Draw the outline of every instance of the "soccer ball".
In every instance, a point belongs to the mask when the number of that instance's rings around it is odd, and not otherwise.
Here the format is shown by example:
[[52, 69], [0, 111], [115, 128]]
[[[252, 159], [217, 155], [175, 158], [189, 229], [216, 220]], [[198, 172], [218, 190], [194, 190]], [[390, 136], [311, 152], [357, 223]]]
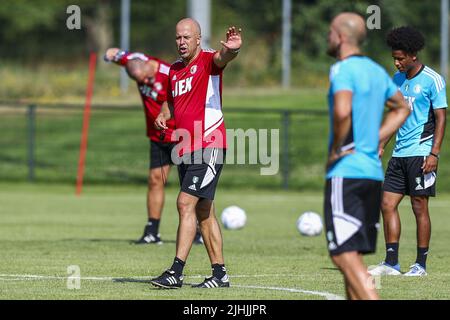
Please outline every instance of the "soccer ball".
[[323, 228], [323, 226], [321, 218], [318, 213], [308, 211], [301, 214], [297, 221], [297, 228], [301, 235], [308, 236], [315, 236], [320, 235], [321, 232]]
[[232, 230], [239, 229], [245, 226], [247, 218], [244, 210], [237, 206], [229, 206], [223, 210], [221, 216], [221, 220], [223, 224], [226, 229], [230, 229]]

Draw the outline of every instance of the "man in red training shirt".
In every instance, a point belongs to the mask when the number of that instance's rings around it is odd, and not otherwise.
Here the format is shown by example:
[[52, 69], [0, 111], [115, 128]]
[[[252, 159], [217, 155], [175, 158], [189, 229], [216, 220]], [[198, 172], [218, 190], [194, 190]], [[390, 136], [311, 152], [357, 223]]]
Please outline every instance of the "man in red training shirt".
[[179, 216], [179, 223], [175, 257], [172, 266], [158, 277], [150, 281], [153, 285], [164, 288], [181, 288], [183, 281], [183, 269], [193, 242], [197, 219], [212, 268], [212, 276], [207, 278], [201, 283], [193, 286], [197, 288], [206, 288], [229, 287], [229, 281], [224, 262], [221, 230], [215, 215], [213, 199], [225, 156], [226, 146], [226, 133], [222, 111], [222, 72], [226, 65], [237, 56], [242, 43], [241, 30], [234, 27], [229, 28], [226, 35], [226, 42], [221, 41], [222, 47], [220, 51], [202, 49], [200, 45], [201, 41], [201, 29], [197, 21], [187, 18], [179, 21], [176, 27], [176, 44], [180, 59], [171, 65], [169, 75], [168, 98], [155, 122], [156, 127], [163, 130], [168, 130], [167, 121], [174, 118], [176, 129], [175, 135], [179, 137], [179, 141], [175, 149], [174, 156], [181, 156], [181, 162], [178, 166], [181, 188], [177, 201]]

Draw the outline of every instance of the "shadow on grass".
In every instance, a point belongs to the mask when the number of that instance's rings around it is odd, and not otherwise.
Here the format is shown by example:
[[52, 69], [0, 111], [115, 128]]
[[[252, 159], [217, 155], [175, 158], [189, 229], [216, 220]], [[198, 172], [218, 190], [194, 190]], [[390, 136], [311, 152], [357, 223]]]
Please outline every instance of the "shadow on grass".
[[[135, 244], [136, 240], [128, 239], [120, 239], [100, 238], [84, 239], [80, 238], [71, 238], [67, 239], [63, 239], [63, 241], [77, 241], [96, 242], [111, 242], [128, 243], [131, 245], [141, 246], [150, 245], [154, 245], [153, 243], [151, 244]], [[176, 241], [174, 240], [163, 240], [162, 244], [167, 243], [174, 243], [175, 245]]]
[[[126, 278], [115, 278], [111, 281], [118, 283], [136, 283], [147, 284], [151, 284], [151, 279], [144, 279]], [[165, 288], [157, 287], [152, 285], [151, 286], [150, 288], [154, 290], [168, 290]], [[196, 283], [184, 282], [183, 285], [183, 287], [190, 287]]]
[[323, 267], [319, 269], [323, 270], [338, 271], [340, 270], [336, 267]]
[[112, 279], [113, 282], [122, 283], [144, 283], [149, 284], [151, 283], [151, 279], [144, 279], [126, 278], [116, 278]]

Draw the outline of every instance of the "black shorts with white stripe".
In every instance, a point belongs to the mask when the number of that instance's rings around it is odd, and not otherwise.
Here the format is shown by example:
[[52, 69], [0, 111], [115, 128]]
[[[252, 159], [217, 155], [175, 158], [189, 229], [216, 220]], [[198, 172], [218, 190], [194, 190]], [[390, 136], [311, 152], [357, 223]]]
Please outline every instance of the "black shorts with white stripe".
[[181, 191], [192, 195], [202, 199], [214, 200], [215, 193], [218, 182], [225, 158], [226, 149], [212, 148], [206, 148], [188, 154], [184, 154], [182, 158], [182, 163], [178, 165], [178, 169]]
[[171, 153], [176, 143], [169, 143], [157, 142], [150, 139], [150, 161], [149, 168], [151, 169], [158, 168], [162, 167], [166, 165], [173, 165], [174, 163], [172, 162]]
[[383, 191], [413, 196], [429, 196], [434, 197], [436, 193], [436, 188], [437, 170], [426, 174], [423, 173], [422, 167], [426, 157], [424, 156], [414, 156], [410, 157], [392, 157], [388, 164], [385, 176], [385, 180], [383, 186]]
[[376, 249], [376, 244], [377, 234], [379, 227], [381, 192], [381, 181], [366, 179], [351, 179], [336, 177], [326, 180], [324, 206], [324, 211], [327, 243], [330, 255], [336, 255], [346, 252], [356, 251], [363, 254], [374, 253]]

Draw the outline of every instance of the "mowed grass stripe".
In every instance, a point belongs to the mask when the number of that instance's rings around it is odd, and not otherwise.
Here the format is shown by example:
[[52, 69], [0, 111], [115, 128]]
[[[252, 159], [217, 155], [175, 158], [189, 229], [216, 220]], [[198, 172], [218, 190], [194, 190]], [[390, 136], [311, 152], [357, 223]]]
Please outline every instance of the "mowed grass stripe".
[[[320, 299], [324, 297], [271, 290], [258, 290], [236, 286], [252, 286], [288, 288], [330, 293], [345, 297], [341, 275], [330, 262], [326, 249], [324, 236], [309, 238], [300, 236], [294, 224], [301, 212], [310, 210], [322, 213], [322, 193], [270, 192], [240, 189], [235, 191], [219, 188], [216, 199], [217, 213], [229, 205], [238, 205], [247, 211], [248, 224], [240, 231], [223, 230], [225, 260], [235, 289], [215, 291], [199, 292], [186, 286], [176, 292], [155, 290], [146, 282], [131, 281], [138, 277], [157, 275], [170, 265], [175, 253], [175, 237], [178, 220], [175, 203], [177, 188], [168, 189], [165, 209], [160, 230], [165, 244], [161, 246], [136, 246], [128, 243], [140, 236], [145, 222], [145, 187], [109, 186], [86, 186], [82, 197], [76, 197], [72, 186], [0, 184], [0, 247], [2, 251], [0, 275], [42, 275], [63, 277], [48, 281], [0, 281], [0, 299]], [[450, 280], [447, 244], [450, 240], [450, 218], [445, 207], [432, 205], [450, 201], [450, 194], [440, 194], [431, 204], [433, 231], [428, 267], [429, 276], [423, 279], [381, 278], [380, 295], [386, 299], [450, 299], [450, 293], [447, 284]], [[402, 228], [400, 257], [403, 272], [415, 260], [415, 222], [406, 198], [401, 208]], [[186, 278], [193, 282], [210, 273], [209, 261], [203, 246], [193, 246], [185, 270]], [[66, 286], [67, 268], [71, 265], [79, 265], [82, 277], [108, 277], [126, 279], [130, 281], [83, 281], [80, 290], [68, 290]], [[377, 254], [366, 257], [366, 264], [377, 264], [385, 257], [382, 233], [379, 233]], [[238, 275], [256, 275], [253, 277], [238, 277]]]

